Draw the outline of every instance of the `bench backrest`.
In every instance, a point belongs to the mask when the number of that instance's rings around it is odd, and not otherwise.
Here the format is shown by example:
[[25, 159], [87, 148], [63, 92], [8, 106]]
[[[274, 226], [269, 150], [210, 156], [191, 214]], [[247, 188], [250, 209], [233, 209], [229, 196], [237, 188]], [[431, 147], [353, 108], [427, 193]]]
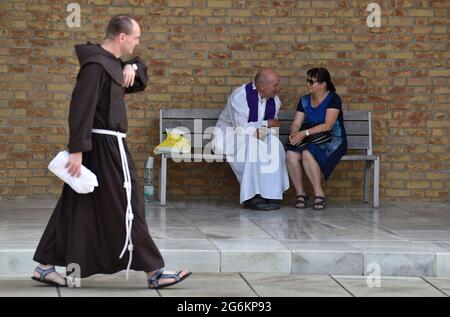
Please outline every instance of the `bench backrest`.
[[[165, 140], [166, 128], [184, 127], [190, 130], [191, 136], [191, 142], [193, 147], [199, 147], [200, 143], [202, 148], [211, 141], [211, 133], [204, 133], [205, 129], [215, 126], [222, 109], [218, 110], [206, 109], [175, 109], [173, 110], [160, 110], [160, 141]], [[344, 125], [347, 133], [348, 149], [353, 150], [366, 150], [368, 155], [372, 155], [372, 134], [371, 113], [366, 111], [344, 111]], [[291, 124], [295, 114], [295, 110], [280, 110], [278, 116], [281, 122], [280, 133], [280, 140], [284, 144], [288, 137]]]

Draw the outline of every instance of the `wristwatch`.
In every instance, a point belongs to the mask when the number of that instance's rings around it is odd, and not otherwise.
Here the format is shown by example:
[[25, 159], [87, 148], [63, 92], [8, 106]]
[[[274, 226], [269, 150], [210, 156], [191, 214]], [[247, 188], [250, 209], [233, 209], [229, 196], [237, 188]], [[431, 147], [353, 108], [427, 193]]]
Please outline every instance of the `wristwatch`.
[[308, 136], [310, 135], [309, 130], [305, 130], [305, 135]]
[[136, 72], [138, 69], [137, 65], [135, 64], [131, 64], [131, 65]]

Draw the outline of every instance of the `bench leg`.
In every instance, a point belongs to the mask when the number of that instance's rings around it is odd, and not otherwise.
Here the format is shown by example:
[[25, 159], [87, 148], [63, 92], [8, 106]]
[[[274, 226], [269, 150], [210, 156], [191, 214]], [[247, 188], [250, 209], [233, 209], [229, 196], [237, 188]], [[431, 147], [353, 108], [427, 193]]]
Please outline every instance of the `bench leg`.
[[364, 203], [368, 203], [369, 201], [369, 193], [370, 185], [371, 169], [372, 161], [366, 161], [365, 164], [364, 180], [363, 197], [363, 201]]
[[380, 157], [377, 157], [376, 161], [375, 159], [374, 172], [374, 197], [373, 195], [374, 208], [379, 208], [379, 187], [380, 167]]
[[160, 205], [162, 206], [166, 205], [166, 191], [167, 171], [167, 159], [166, 157], [163, 153], [161, 156], [160, 181]]

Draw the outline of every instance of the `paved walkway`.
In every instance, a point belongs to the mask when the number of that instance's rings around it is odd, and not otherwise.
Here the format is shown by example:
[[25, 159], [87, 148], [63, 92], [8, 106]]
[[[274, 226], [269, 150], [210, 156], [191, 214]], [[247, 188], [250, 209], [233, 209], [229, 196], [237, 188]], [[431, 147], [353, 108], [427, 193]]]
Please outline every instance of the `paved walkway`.
[[[202, 204], [187, 202], [169, 202], [169, 206], [161, 207], [155, 203], [147, 206], [146, 217], [150, 232], [165, 258], [168, 268], [187, 267], [196, 272], [250, 272], [351, 275], [365, 275], [377, 269], [383, 276], [407, 276], [450, 277], [450, 203], [383, 203], [378, 211], [360, 203], [339, 204], [331, 202], [325, 211], [314, 211], [310, 208], [301, 211], [285, 204], [280, 211], [261, 212], [242, 209], [237, 204], [208, 202]], [[32, 260], [33, 253], [55, 205], [55, 200], [20, 200], [16, 201], [0, 201], [0, 274], [26, 274], [35, 266]]]
[[[83, 280], [81, 289], [55, 289], [41, 286], [28, 278], [36, 264], [32, 260], [33, 253], [56, 202], [52, 199], [32, 200], [0, 201], [0, 296], [213, 296], [217, 297], [236, 296], [448, 296], [450, 288], [450, 203], [382, 202], [380, 210], [358, 203], [330, 203], [325, 211], [301, 210], [285, 205], [279, 211], [261, 212], [242, 209], [237, 204], [210, 202], [203, 203], [183, 202], [169, 202], [168, 206], [162, 207], [155, 203], [146, 206], [146, 217], [151, 234], [164, 256], [167, 269], [190, 268], [194, 275], [177, 287], [159, 291], [145, 289], [145, 274], [134, 271], [129, 282], [122, 273], [112, 276], [96, 276]], [[368, 282], [376, 286], [376, 281], [371, 277], [382, 274], [381, 287], [369, 287]]]
[[0, 296], [15, 296], [76, 297], [80, 296], [89, 297], [117, 296], [122, 297], [252, 297], [384, 297], [445, 297], [450, 295], [450, 278], [393, 277], [381, 277], [378, 288], [374, 279], [369, 279], [369, 285], [366, 277], [359, 276], [316, 275], [294, 274], [240, 273], [195, 273], [189, 278], [178, 285], [157, 291], [146, 289], [145, 274], [141, 273], [131, 273], [128, 282], [122, 273], [111, 276], [95, 276], [81, 281], [81, 288], [54, 288], [32, 281], [28, 275], [0, 275]]

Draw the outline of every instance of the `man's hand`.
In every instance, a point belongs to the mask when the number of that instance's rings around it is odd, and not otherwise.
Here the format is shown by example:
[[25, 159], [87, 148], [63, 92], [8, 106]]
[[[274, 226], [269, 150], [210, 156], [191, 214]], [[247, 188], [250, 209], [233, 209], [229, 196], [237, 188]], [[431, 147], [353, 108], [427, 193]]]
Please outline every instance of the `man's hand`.
[[292, 145], [297, 145], [301, 143], [305, 136], [305, 133], [301, 131], [297, 132], [295, 132], [290, 134], [289, 136], [289, 140]]
[[130, 64], [126, 64], [123, 70], [123, 82], [122, 87], [129, 88], [127, 87], [133, 86], [135, 77], [136, 76], [136, 72]]
[[76, 153], [72, 153], [69, 155], [69, 159], [67, 165], [66, 163], [65, 168], [67, 168], [69, 173], [73, 176], [79, 177], [81, 174], [82, 156], [82, 152], [78, 152]]
[[261, 140], [263, 140], [266, 136], [268, 133], [268, 129], [265, 127], [260, 127], [256, 129], [256, 137]]
[[271, 119], [267, 120], [268, 122], [268, 128], [275, 127], [280, 127], [281, 125], [280, 121], [276, 119]]

